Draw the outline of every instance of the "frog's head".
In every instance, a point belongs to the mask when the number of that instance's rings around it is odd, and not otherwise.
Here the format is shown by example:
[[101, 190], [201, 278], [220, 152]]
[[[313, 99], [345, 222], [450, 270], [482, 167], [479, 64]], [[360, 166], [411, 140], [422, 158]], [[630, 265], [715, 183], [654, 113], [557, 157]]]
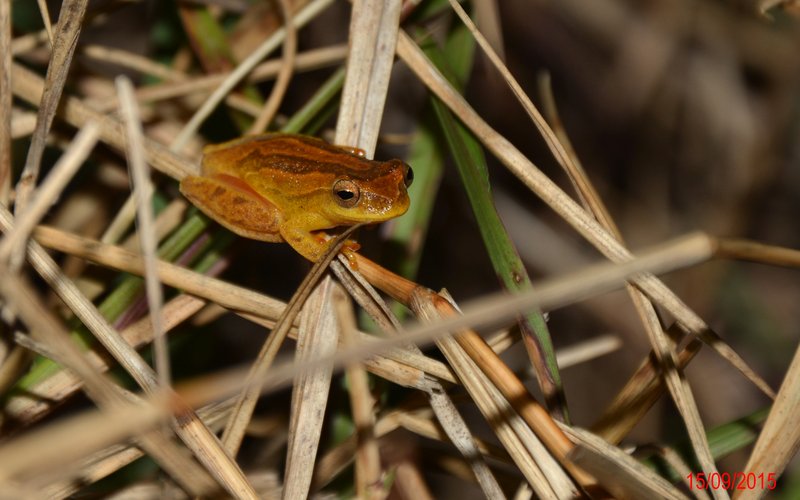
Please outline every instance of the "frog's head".
[[404, 214], [408, 209], [410, 202], [407, 190], [413, 179], [413, 173], [409, 165], [400, 160], [390, 160], [373, 166], [369, 175], [350, 175], [338, 176], [333, 180], [329, 195], [333, 202], [327, 204], [331, 219], [339, 221], [343, 225], [349, 223], [373, 223], [385, 221]]

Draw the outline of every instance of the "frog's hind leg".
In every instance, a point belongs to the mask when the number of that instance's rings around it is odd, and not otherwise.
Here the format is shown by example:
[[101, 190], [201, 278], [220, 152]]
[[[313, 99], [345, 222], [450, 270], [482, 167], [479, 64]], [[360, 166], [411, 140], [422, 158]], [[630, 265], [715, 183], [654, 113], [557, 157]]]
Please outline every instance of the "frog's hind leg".
[[279, 232], [279, 212], [274, 205], [234, 177], [223, 175], [213, 176], [187, 176], [180, 182], [180, 190], [191, 202], [207, 215], [231, 231], [243, 237], [270, 242], [279, 242], [284, 241]]

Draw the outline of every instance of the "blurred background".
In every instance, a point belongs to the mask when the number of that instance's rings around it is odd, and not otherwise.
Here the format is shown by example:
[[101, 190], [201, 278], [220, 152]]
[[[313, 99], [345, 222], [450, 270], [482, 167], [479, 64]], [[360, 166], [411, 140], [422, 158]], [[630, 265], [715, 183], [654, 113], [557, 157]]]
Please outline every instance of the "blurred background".
[[[538, 85], [542, 70], [550, 72], [559, 112], [580, 160], [603, 197], [630, 247], [635, 250], [693, 230], [800, 248], [796, 219], [800, 204], [800, 44], [797, 3], [789, 2], [760, 14], [770, 3], [743, 1], [565, 1], [551, 2], [499, 2], [507, 64], [531, 97], [540, 104]], [[778, 385], [800, 340], [799, 271], [749, 263], [718, 261], [670, 276], [666, 282], [774, 386]], [[563, 345], [597, 333], [612, 332], [622, 336], [625, 347], [610, 356], [564, 371], [568, 402], [578, 424], [588, 425], [650, 347], [626, 294], [617, 293], [551, 314], [550, 328], [555, 343]], [[599, 257], [596, 253], [500, 168], [493, 169], [497, 204], [531, 272], [543, 278], [565, 273]], [[568, 184], [525, 114], [495, 73], [479, 58], [468, 96], [484, 117], [569, 192]], [[765, 398], [720, 358], [704, 350], [687, 372], [707, 428], [744, 416], [766, 404]], [[661, 404], [631, 436], [634, 441], [660, 440], [674, 433], [677, 414], [671, 404]], [[747, 454], [737, 454], [720, 465], [729, 471], [742, 470]]]

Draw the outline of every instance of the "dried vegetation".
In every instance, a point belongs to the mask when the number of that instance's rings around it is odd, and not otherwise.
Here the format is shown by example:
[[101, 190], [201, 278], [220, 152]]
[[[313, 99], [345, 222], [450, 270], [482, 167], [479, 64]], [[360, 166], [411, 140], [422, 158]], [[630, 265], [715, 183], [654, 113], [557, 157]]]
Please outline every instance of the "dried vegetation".
[[[325, 494], [371, 498], [452, 498], [479, 493], [488, 497], [750, 498], [800, 495], [800, 476], [791, 461], [800, 444], [800, 357], [797, 315], [800, 236], [793, 221], [800, 204], [798, 9], [795, 2], [564, 0], [557, 2], [334, 2], [330, 0], [0, 1], [0, 395], [0, 498], [60, 498], [68, 496], [294, 498]], [[364, 150], [367, 157], [403, 156], [416, 170], [410, 213], [376, 231], [359, 231], [365, 250], [351, 261], [334, 251], [311, 268], [285, 246], [243, 241], [206, 219], [179, 194], [176, 181], [197, 171], [202, 145], [267, 130], [312, 134]]]

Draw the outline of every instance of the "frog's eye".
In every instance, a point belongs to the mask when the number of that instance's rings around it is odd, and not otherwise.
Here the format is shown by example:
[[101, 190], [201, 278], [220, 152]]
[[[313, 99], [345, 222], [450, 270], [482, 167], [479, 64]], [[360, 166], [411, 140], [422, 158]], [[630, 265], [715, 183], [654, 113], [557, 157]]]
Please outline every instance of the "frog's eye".
[[346, 179], [340, 179], [335, 182], [332, 190], [337, 203], [344, 208], [350, 208], [354, 206], [358, 203], [360, 196], [360, 191], [356, 183]]
[[413, 169], [409, 166], [408, 165], [405, 173], [404, 182], [406, 187], [410, 187], [414, 179]]

